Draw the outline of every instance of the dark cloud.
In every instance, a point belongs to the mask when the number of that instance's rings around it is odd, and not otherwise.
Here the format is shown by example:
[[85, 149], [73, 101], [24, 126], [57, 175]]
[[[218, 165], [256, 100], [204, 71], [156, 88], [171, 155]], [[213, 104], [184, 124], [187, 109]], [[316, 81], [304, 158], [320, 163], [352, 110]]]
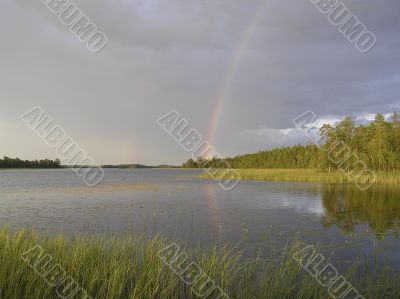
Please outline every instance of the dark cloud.
[[[109, 44], [103, 52], [95, 55], [90, 53], [58, 20], [40, 1], [3, 0], [0, 5], [1, 28], [0, 59], [2, 69], [0, 76], [0, 132], [3, 154], [32, 158], [55, 155], [31, 131], [20, 124], [19, 115], [34, 106], [40, 105], [47, 111], [100, 163], [138, 162], [145, 163], [178, 163], [189, 156], [154, 123], [156, 119], [172, 109], [178, 110], [206, 137], [212, 109], [234, 54], [249, 26], [254, 25], [254, 34], [242, 56], [228, 92], [220, 120], [215, 146], [224, 154], [231, 155], [305, 141], [300, 135], [280, 130], [292, 128], [292, 119], [308, 110], [313, 110], [322, 118], [382, 112], [387, 113], [400, 107], [399, 89], [400, 5], [397, 0], [377, 1], [369, 0], [343, 1], [377, 36], [377, 46], [370, 52], [362, 55], [308, 0], [268, 1], [264, 6], [260, 0], [235, 1], [229, 0], [214, 1], [162, 0], [75, 1], [79, 6], [109, 38]], [[261, 8], [260, 17], [257, 23], [252, 22]], [[27, 140], [31, 146], [22, 146], [21, 140]]]

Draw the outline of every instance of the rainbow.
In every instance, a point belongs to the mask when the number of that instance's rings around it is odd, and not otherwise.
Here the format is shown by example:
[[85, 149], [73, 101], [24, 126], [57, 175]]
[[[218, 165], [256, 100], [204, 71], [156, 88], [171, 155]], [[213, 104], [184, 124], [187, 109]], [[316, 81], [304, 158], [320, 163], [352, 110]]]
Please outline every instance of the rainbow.
[[219, 213], [219, 209], [217, 200], [215, 194], [215, 190], [213, 189], [217, 186], [210, 184], [206, 184], [202, 186], [202, 188], [204, 195], [204, 199], [206, 200], [206, 204], [209, 212], [211, 224], [213, 229], [214, 237], [218, 239], [220, 235], [222, 226], [220, 225], [222, 224]]
[[261, 17], [267, 2], [266, 0], [261, 0], [261, 4], [257, 9], [255, 14], [252, 18], [248, 26], [244, 31], [241, 38], [239, 43], [234, 52], [231, 59], [217, 96], [216, 100], [213, 106], [210, 122], [208, 127], [207, 140], [210, 144], [214, 144], [215, 139], [218, 129], [222, 111], [225, 102], [228, 96], [233, 80], [238, 69], [242, 58], [254, 34], [257, 24]]

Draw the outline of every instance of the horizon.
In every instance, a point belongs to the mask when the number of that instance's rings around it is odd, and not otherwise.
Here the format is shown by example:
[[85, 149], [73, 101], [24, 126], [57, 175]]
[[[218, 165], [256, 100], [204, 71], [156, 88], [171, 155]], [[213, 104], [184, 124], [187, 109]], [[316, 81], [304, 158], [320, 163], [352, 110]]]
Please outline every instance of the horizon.
[[400, 108], [399, 88], [400, 40], [398, 36], [400, 4], [394, 0], [390, 0], [381, 5], [372, 0], [359, 2], [343, 1], [377, 38], [376, 47], [365, 53], [359, 53], [310, 1], [249, 1], [245, 3], [225, 0], [217, 4], [210, 0], [199, 3], [180, 0], [165, 1], [118, 1], [112, 4], [104, 0], [93, 3], [74, 1], [108, 38], [107, 44], [96, 53], [85, 48], [43, 3], [4, 0], [0, 12], [4, 24], [14, 24], [0, 28], [3, 38], [0, 49], [4, 70], [1, 82], [0, 137], [2, 141], [2, 156], [31, 160], [57, 157], [56, 153], [22, 122], [20, 116], [39, 105], [100, 165], [111, 164], [180, 165], [190, 158], [190, 154], [186, 152], [157, 125], [157, 119], [173, 110], [179, 111], [180, 115], [224, 156], [228, 157], [288, 146], [307, 143], [307, 137], [295, 130], [292, 120], [308, 110], [313, 110], [322, 121], [332, 123], [349, 115], [361, 122], [369, 121], [374, 113], [392, 113]]
[[[245, 153], [241, 153], [233, 156], [224, 156], [221, 158], [231, 158], [251, 154], [255, 154], [261, 152], [267, 152], [275, 150], [280, 149], [288, 148], [296, 146], [303, 146], [303, 147], [312, 145], [316, 144], [311, 140], [307, 140], [302, 143], [287, 145], [278, 146], [265, 149], [260, 149], [257, 151]], [[346, 117], [351, 117], [356, 125], [365, 125], [369, 124], [374, 121], [375, 116], [379, 114], [383, 115], [384, 119], [389, 122], [391, 121], [393, 115], [398, 114], [397, 110], [392, 113], [382, 114], [380, 113], [365, 115], [359, 118], [348, 116]], [[180, 167], [190, 159], [188, 159], [178, 164], [161, 163], [157, 164], [139, 163], [116, 163], [118, 164], [110, 163], [106, 163], [91, 165], [94, 166], [98, 166], [102, 167], [107, 166], [113, 166], [136, 165], [148, 167], [167, 166], [176, 167]], [[328, 120], [324, 123], [322, 119], [316, 118], [311, 125], [316, 126], [319, 130], [324, 124], [328, 124], [334, 127], [343, 119], [338, 119], [336, 120], [332, 119]], [[293, 129], [282, 129], [282, 132], [286, 130], [290, 133], [296, 130], [304, 134], [304, 131], [300, 128], [295, 128]], [[59, 157], [53, 158], [45, 157], [41, 159], [32, 159], [32, 161], [39, 160], [60, 160]], [[17, 157], [4, 155], [0, 157], [0, 158], [5, 157], [13, 159], [28, 160], [20, 157]], [[62, 160], [60, 166], [66, 166], [73, 167], [75, 164], [62, 163]], [[84, 166], [88, 164], [78, 164], [77, 166]], [[209, 157], [203, 157], [204, 159], [209, 160]], [[193, 158], [189, 158], [194, 160]]]

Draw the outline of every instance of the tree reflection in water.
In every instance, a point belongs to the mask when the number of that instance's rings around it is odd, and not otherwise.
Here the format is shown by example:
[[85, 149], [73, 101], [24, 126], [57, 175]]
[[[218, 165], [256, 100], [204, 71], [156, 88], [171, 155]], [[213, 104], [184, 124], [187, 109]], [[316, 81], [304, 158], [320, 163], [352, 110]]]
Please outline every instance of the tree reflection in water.
[[386, 234], [391, 233], [397, 238], [400, 226], [400, 188], [395, 186], [377, 185], [367, 191], [361, 191], [352, 185], [327, 185], [323, 187], [322, 199], [325, 212], [322, 218], [322, 223], [326, 228], [334, 225], [347, 232], [354, 232], [357, 226], [363, 224], [368, 224], [369, 228], [375, 232], [378, 237], [382, 237]]

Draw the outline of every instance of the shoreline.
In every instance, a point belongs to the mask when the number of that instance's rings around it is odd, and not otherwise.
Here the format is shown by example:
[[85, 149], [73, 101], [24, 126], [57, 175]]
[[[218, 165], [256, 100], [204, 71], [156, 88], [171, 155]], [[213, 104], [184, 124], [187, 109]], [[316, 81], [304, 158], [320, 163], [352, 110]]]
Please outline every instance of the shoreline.
[[[241, 181], [252, 181], [275, 182], [299, 182], [322, 183], [333, 183], [354, 184], [354, 180], [346, 174], [338, 171], [332, 172], [327, 172], [315, 169], [234, 169], [239, 173]], [[400, 171], [388, 172], [379, 171], [374, 173], [377, 175], [374, 184], [400, 185]], [[203, 179], [212, 179], [210, 175], [206, 173], [198, 176]], [[218, 177], [218, 173], [224, 170], [217, 170], [215, 177]], [[231, 177], [223, 177], [228, 179]]]

